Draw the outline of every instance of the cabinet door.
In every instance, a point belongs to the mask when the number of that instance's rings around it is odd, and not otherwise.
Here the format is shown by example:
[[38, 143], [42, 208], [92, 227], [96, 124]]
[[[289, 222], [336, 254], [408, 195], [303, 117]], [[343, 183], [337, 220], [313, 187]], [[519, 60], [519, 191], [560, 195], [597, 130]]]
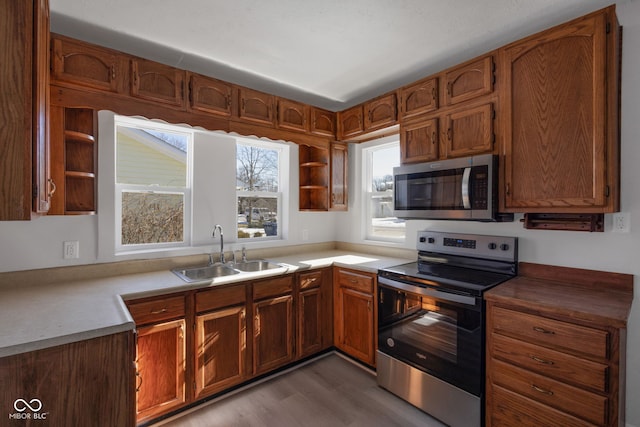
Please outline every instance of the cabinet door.
[[131, 95], [135, 97], [150, 101], [158, 102], [168, 105], [184, 108], [185, 71], [162, 64], [147, 60], [135, 58], [131, 60], [132, 76]]
[[55, 35], [52, 41], [52, 81], [64, 84], [70, 84], [92, 89], [116, 93], [125, 92], [126, 75], [128, 71], [128, 59], [123, 54], [93, 45]]
[[438, 107], [438, 78], [432, 78], [412, 85], [408, 87], [401, 89], [400, 94], [400, 115], [401, 119], [405, 119], [436, 110]]
[[189, 81], [189, 108], [193, 111], [199, 111], [224, 117], [230, 117], [232, 112], [232, 85], [222, 81], [194, 74], [191, 74]]
[[300, 292], [298, 304], [299, 305], [298, 320], [298, 356], [302, 357], [316, 353], [322, 349], [322, 295], [320, 287], [308, 289]]
[[400, 141], [401, 163], [406, 164], [406, 163], [425, 162], [437, 160], [439, 149], [438, 118], [431, 119], [421, 119], [417, 121], [406, 123], [401, 123], [400, 130]]
[[305, 132], [308, 128], [308, 123], [309, 107], [304, 104], [284, 99], [278, 98], [278, 105], [277, 124], [279, 128]]
[[254, 315], [254, 329], [253, 344], [254, 374], [260, 374], [281, 366], [293, 360], [293, 299], [291, 295], [286, 295], [253, 303]]
[[492, 104], [486, 104], [480, 106], [453, 112], [445, 116], [445, 123], [443, 131], [444, 137], [443, 141], [444, 157], [448, 158], [459, 157], [482, 153], [491, 152], [493, 148], [494, 135], [493, 130], [493, 109]]
[[251, 122], [270, 126], [274, 126], [274, 104], [275, 100], [274, 96], [264, 93], [241, 87], [239, 89], [239, 101], [240, 105], [239, 112], [239, 118]]
[[337, 341], [336, 346], [350, 355], [370, 365], [374, 365], [375, 361], [374, 348], [373, 295], [345, 287], [340, 287], [337, 296], [338, 300], [337, 327], [336, 335]]
[[344, 140], [361, 134], [364, 130], [363, 105], [359, 105], [338, 113], [338, 139]]
[[365, 103], [364, 109], [365, 113], [364, 120], [365, 118], [364, 130], [370, 131], [394, 125], [397, 121], [397, 100], [396, 93], [392, 93]]
[[348, 209], [348, 190], [347, 185], [348, 163], [348, 145], [341, 143], [332, 143], [331, 148], [331, 194], [330, 209], [344, 211]]
[[463, 65], [445, 73], [443, 77], [443, 84], [445, 92], [445, 105], [451, 105], [491, 93], [493, 91], [494, 75], [493, 73], [494, 65], [492, 56], [488, 56], [481, 59]]
[[50, 64], [49, 33], [50, 25], [48, 0], [36, 0], [34, 4], [34, 59], [33, 70], [34, 79], [33, 90], [34, 106], [33, 115], [33, 182], [34, 190], [33, 211], [37, 213], [46, 213], [50, 208], [51, 198], [56, 187], [51, 178], [50, 166], [49, 107], [49, 72]]
[[313, 107], [311, 107], [311, 115], [310, 132], [317, 135], [328, 136], [332, 138], [336, 138], [336, 114], [333, 112]]
[[138, 329], [137, 347], [137, 411], [137, 418], [138, 422], [150, 419], [179, 407], [185, 403], [185, 340], [184, 336], [185, 320], [181, 319], [173, 321], [144, 327]]
[[209, 313], [198, 315], [196, 319], [196, 398], [200, 398], [239, 383], [246, 379], [245, 361], [246, 353], [246, 310], [244, 305], [219, 310]]
[[[505, 207], [511, 212], [611, 212], [616, 202], [608, 199], [607, 157], [616, 151], [612, 149], [618, 142], [607, 138], [607, 109], [617, 109], [617, 101], [612, 102], [607, 93], [607, 53], [613, 59], [614, 53], [607, 47], [606, 14], [600, 13], [553, 29], [504, 48], [504, 69], [501, 73], [504, 77], [505, 96], [504, 103], [505, 183]], [[618, 123], [608, 123], [615, 127]]]

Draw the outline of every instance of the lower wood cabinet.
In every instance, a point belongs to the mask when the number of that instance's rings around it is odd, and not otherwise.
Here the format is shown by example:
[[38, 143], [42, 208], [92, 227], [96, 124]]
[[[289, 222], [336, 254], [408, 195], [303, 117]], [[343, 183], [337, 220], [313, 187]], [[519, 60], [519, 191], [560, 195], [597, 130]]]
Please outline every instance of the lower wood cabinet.
[[136, 354], [136, 418], [139, 423], [149, 420], [182, 406], [187, 402], [185, 382], [186, 366], [186, 342], [185, 295], [179, 294], [129, 302], [128, 307], [137, 327]]
[[[520, 276], [487, 292], [486, 426], [624, 426], [624, 395], [625, 325], [632, 298], [633, 276], [563, 268], [524, 266], [521, 262]], [[547, 274], [553, 282], [525, 276], [530, 272]]]
[[375, 355], [376, 331], [374, 322], [376, 306], [374, 298], [376, 275], [353, 270], [341, 268], [334, 268], [334, 342], [336, 347], [353, 357], [371, 366], [375, 366]]
[[293, 314], [293, 276], [286, 276], [281, 278], [269, 279], [253, 283], [253, 314], [254, 318], [253, 331], [253, 366], [255, 375], [261, 374], [293, 361], [294, 356], [293, 329], [294, 325]]
[[195, 350], [194, 354], [195, 366], [195, 399], [201, 398], [247, 380], [251, 368], [247, 364], [247, 329], [246, 284], [235, 284], [227, 286], [200, 291], [195, 294]]
[[297, 357], [301, 358], [312, 355], [333, 345], [333, 316], [331, 280], [331, 268], [326, 268], [299, 273], [298, 278], [298, 290], [296, 315], [297, 319], [296, 325], [297, 331], [296, 337]]
[[[130, 331], [129, 331], [0, 358], [0, 400], [3, 410], [1, 425], [11, 427], [37, 426], [64, 427], [71, 425], [88, 425], [98, 427], [131, 426], [135, 425], [134, 404], [134, 334]], [[21, 412], [16, 407], [21, 409], [18, 399], [22, 399], [30, 404], [33, 409], [27, 408]], [[36, 398], [40, 403], [34, 402]]]

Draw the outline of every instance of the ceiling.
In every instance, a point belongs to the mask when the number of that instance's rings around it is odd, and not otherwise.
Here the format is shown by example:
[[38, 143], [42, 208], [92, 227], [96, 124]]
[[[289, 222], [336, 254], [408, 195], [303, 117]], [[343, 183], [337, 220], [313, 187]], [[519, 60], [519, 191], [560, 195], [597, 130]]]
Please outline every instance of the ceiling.
[[609, 5], [611, 0], [276, 0], [50, 0], [52, 31], [164, 63], [335, 111], [341, 110], [538, 31]]

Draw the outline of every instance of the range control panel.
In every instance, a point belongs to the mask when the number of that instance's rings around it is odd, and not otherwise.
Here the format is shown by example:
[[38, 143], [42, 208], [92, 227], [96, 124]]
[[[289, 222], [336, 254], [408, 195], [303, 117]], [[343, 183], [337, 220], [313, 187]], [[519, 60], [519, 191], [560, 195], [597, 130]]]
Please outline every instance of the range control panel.
[[512, 262], [517, 261], [517, 237], [497, 236], [466, 234], [429, 231], [418, 231], [417, 250], [422, 251], [441, 253], [464, 256], [472, 256], [478, 258], [484, 258]]

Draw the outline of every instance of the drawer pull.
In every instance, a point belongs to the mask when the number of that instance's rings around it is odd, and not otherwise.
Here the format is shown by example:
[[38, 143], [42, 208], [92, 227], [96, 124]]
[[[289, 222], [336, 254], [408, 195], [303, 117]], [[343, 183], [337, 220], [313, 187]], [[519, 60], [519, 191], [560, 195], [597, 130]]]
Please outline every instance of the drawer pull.
[[553, 365], [554, 363], [555, 362], [543, 359], [542, 359], [534, 355], [531, 355], [530, 358], [535, 361], [546, 365]]
[[550, 335], [554, 335], [556, 333], [553, 331], [549, 330], [539, 327], [533, 327], [533, 330], [537, 332]]
[[156, 310], [152, 310], [151, 313], [152, 314], [159, 314], [167, 312], [169, 310], [166, 308], [161, 308], [163, 309]]
[[136, 393], [139, 392], [143, 382], [142, 377], [139, 371], [136, 371], [136, 377], [138, 377], [139, 381], [139, 382], [136, 388]]
[[538, 392], [549, 396], [553, 396], [554, 395], [553, 391], [552, 391], [545, 389], [539, 387], [532, 383], [531, 388], [534, 390]]

